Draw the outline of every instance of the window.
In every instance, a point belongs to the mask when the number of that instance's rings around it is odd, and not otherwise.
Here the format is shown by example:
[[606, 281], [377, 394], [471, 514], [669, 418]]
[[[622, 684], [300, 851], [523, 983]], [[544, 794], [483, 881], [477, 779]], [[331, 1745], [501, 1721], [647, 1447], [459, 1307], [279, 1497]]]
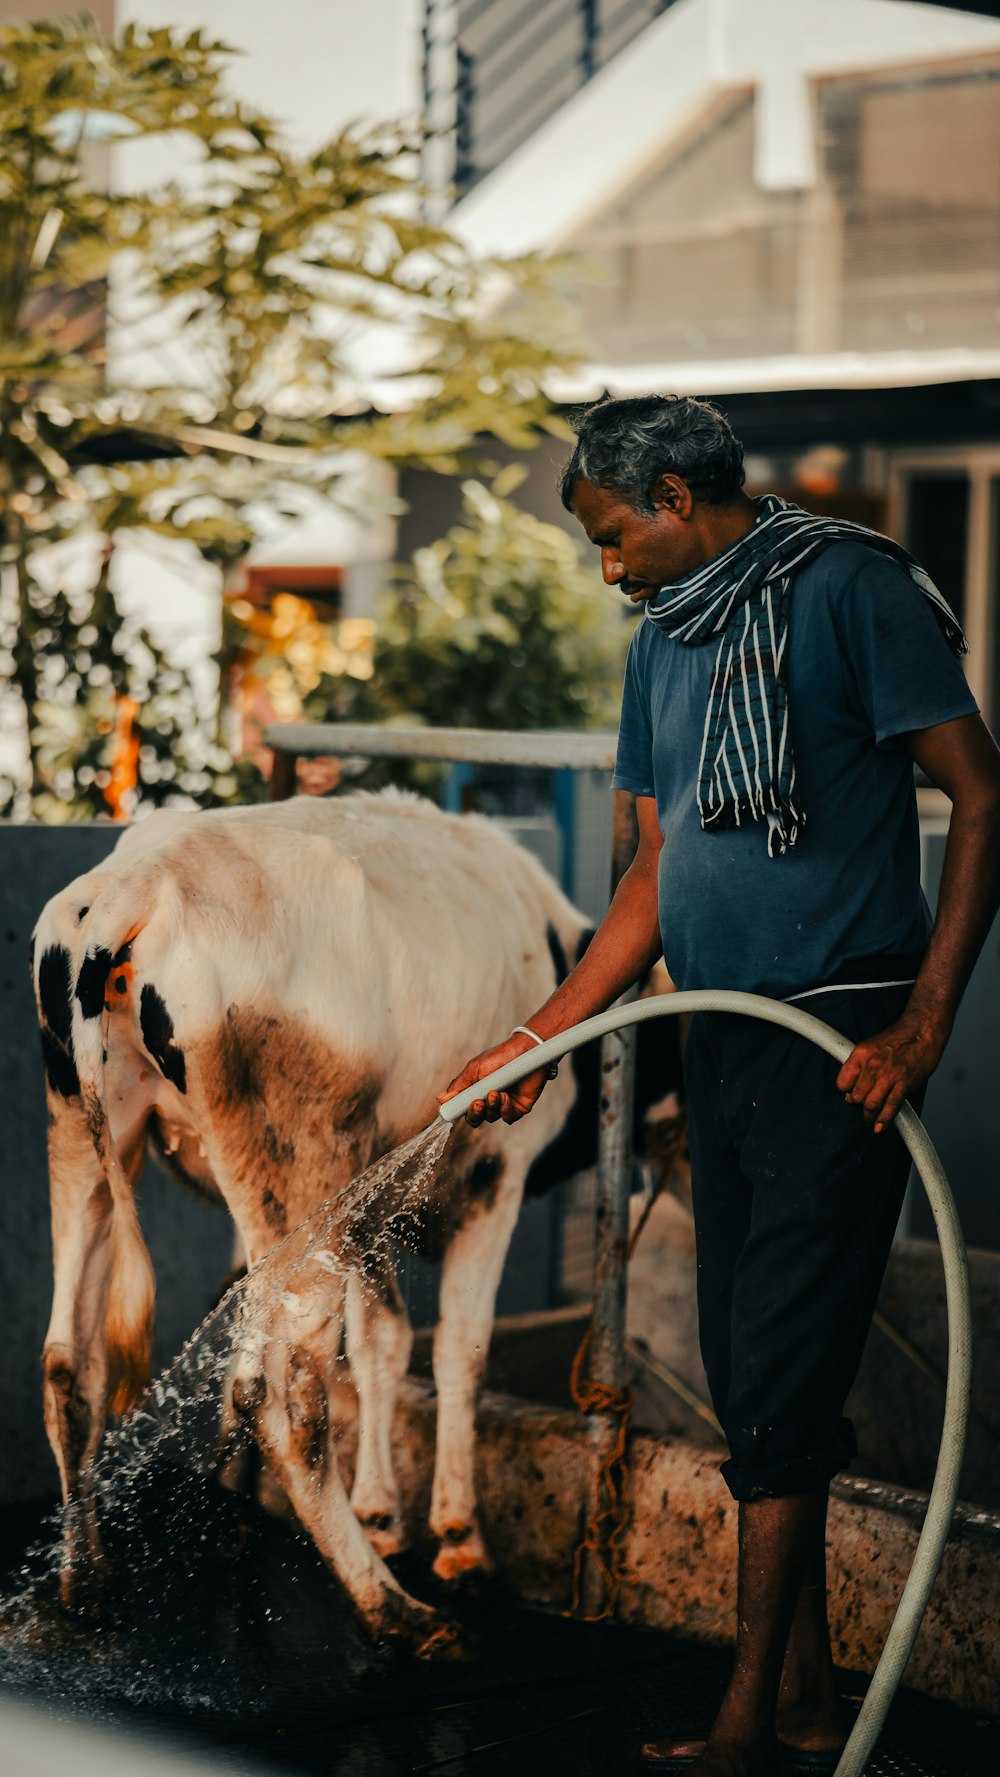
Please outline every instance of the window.
[[1000, 725], [1000, 455], [1000, 446], [986, 445], [894, 454], [889, 463], [889, 533], [899, 538], [919, 558], [958, 614], [969, 639], [970, 653], [964, 662], [970, 686], [994, 732]]

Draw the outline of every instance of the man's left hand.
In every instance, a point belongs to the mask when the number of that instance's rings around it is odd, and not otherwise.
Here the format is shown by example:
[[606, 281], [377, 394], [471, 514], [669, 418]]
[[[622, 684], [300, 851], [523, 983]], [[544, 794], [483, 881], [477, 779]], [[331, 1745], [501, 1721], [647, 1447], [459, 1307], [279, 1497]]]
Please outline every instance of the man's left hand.
[[857, 1045], [840, 1070], [836, 1085], [849, 1102], [861, 1105], [866, 1123], [879, 1134], [891, 1123], [907, 1096], [929, 1078], [939, 1063], [950, 1033], [950, 1023], [905, 1012], [894, 1025]]

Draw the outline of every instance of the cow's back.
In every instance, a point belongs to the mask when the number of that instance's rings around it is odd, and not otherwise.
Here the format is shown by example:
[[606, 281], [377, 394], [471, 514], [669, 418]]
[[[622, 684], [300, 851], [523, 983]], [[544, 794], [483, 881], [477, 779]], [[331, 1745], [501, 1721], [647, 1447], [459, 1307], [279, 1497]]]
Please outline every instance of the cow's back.
[[[537, 862], [499, 828], [479, 818], [447, 816], [419, 798], [385, 792], [203, 813], [154, 815], [127, 831], [102, 871], [71, 885], [44, 913], [39, 929], [45, 943], [57, 926], [68, 951], [62, 982], [75, 990], [75, 1029], [96, 1035], [98, 1013], [106, 1013], [108, 1074], [129, 1104], [130, 1128], [145, 1109], [151, 1134], [194, 1183], [217, 1178], [242, 1228], [249, 1188], [232, 1184], [234, 1175], [255, 1173], [254, 1199], [274, 1206], [271, 1222], [246, 1231], [256, 1251], [367, 1152], [403, 1138], [434, 1119], [437, 1093], [471, 1054], [501, 1039], [553, 991], [559, 951], [572, 956], [584, 921]], [[507, 1146], [542, 1145], [563, 1119], [566, 1082], [547, 1096], [527, 1127], [506, 1133]]]
[[[480, 1047], [508, 1033], [504, 1021], [513, 1009], [523, 1017], [555, 983], [552, 938], [571, 956], [586, 922], [536, 860], [497, 825], [476, 816], [448, 816], [423, 799], [392, 790], [325, 800], [310, 798], [195, 817], [185, 832], [171, 837], [159, 854], [203, 919], [210, 904], [218, 923], [230, 918], [245, 950], [253, 950], [258, 990], [313, 1016], [318, 1026], [374, 1041], [383, 1054], [414, 1042], [466, 1058], [468, 1041]], [[436, 1035], [426, 1027], [432, 1011], [448, 1026]], [[235, 885], [228, 873], [238, 859]]]

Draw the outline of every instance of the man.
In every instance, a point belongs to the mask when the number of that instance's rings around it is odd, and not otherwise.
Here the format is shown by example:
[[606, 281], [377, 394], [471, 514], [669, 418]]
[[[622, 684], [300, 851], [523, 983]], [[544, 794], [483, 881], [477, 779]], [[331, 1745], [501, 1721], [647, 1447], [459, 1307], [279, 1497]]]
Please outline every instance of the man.
[[[603, 401], [585, 414], [561, 485], [564, 500], [600, 552], [604, 579], [646, 612], [631, 640], [614, 785], [636, 795], [639, 850], [582, 962], [518, 1035], [466, 1065], [450, 1095], [546, 1038], [610, 1005], [662, 952], [676, 987], [744, 989], [803, 1005], [856, 1042], [842, 1068], [801, 1037], [736, 1016], [695, 1016], [684, 1057], [697, 1239], [700, 1339], [713, 1400], [731, 1450], [722, 1472], [739, 1505], [738, 1623], [733, 1677], [707, 1742], [666, 1742], [643, 1749], [650, 1766], [705, 1777], [742, 1777], [768, 1769], [833, 1771], [843, 1739], [826, 1616], [825, 1525], [829, 1481], [856, 1449], [843, 1406], [857, 1370], [905, 1189], [909, 1156], [889, 1125], [906, 1097], [915, 1102], [942, 1055], [964, 989], [1000, 897], [1000, 758], [957, 663], [965, 639], [943, 599], [907, 552], [874, 533], [745, 492], [742, 450], [723, 415], [707, 403], [672, 396]], [[950, 796], [953, 808], [936, 921], [921, 895], [913, 763]], [[516, 1120], [538, 1100], [545, 1074], [474, 1104], [469, 1120]]]

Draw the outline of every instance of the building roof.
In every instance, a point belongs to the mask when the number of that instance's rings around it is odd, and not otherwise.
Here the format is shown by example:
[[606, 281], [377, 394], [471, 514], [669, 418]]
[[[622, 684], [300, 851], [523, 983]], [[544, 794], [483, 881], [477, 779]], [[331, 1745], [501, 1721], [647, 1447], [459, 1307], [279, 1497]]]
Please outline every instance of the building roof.
[[[557, 250], [584, 238], [588, 246], [604, 237], [600, 219], [682, 149], [708, 117], [742, 93], [753, 95], [752, 183], [772, 206], [813, 190], [820, 176], [815, 82], [930, 65], [936, 70], [1000, 53], [1000, 20], [898, 0], [795, 0], [678, 0], [453, 209], [449, 222], [477, 251], [507, 253]], [[946, 337], [902, 349], [784, 351], [716, 356], [711, 349], [626, 363], [612, 354], [572, 375], [553, 380], [551, 394], [560, 401], [587, 400], [606, 389], [620, 393], [659, 388], [702, 393], [792, 389], [898, 387], [993, 378], [1000, 375], [1000, 339], [994, 349], [986, 326], [977, 345], [951, 345]]]

